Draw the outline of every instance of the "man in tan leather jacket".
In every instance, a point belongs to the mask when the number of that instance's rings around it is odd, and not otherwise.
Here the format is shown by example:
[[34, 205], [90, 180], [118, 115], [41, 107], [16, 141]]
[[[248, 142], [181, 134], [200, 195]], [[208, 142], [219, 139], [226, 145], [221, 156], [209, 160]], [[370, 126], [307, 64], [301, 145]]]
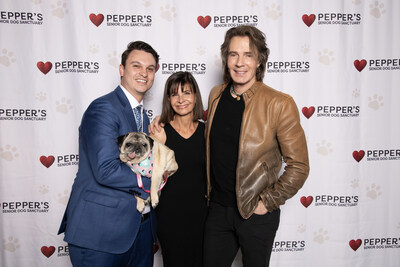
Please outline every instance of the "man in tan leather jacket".
[[[241, 248], [244, 266], [268, 266], [274, 239], [279, 223], [280, 207], [288, 199], [294, 196], [304, 183], [309, 173], [308, 154], [304, 131], [301, 126], [297, 107], [291, 96], [273, 89], [262, 82], [269, 53], [263, 33], [253, 26], [240, 26], [227, 31], [221, 50], [225, 84], [214, 87], [210, 94], [208, 104], [208, 117], [206, 125], [207, 185], [207, 196], [210, 202], [210, 207], [205, 230], [205, 267], [217, 266], [222, 267], [231, 265], [239, 248]], [[282, 175], [278, 176], [284, 160], [286, 166]]]

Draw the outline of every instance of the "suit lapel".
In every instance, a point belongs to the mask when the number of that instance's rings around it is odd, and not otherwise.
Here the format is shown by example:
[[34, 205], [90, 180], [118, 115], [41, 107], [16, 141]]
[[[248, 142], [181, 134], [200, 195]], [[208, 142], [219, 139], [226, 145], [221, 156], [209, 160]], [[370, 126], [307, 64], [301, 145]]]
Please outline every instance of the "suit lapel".
[[150, 122], [145, 109], [144, 108], [143, 124], [143, 131], [147, 134], [149, 134], [148, 130], [148, 126], [150, 123]]
[[131, 106], [127, 98], [119, 85], [115, 90], [114, 92], [116, 93], [118, 98], [121, 103], [122, 107], [122, 111], [123, 115], [128, 123], [129, 124], [128, 129], [129, 132], [136, 131], [137, 131], [137, 127], [133, 111]]

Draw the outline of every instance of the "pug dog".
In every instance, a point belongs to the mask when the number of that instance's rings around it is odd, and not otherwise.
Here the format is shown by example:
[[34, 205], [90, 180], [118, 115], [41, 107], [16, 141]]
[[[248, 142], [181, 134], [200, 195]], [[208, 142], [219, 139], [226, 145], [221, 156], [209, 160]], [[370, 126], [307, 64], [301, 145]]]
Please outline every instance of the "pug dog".
[[[117, 138], [117, 141], [120, 152], [120, 160], [128, 165], [137, 176], [139, 187], [142, 187], [141, 180], [141, 175], [151, 177], [150, 196], [145, 200], [137, 197], [137, 208], [139, 212], [143, 211], [146, 205], [150, 200], [154, 209], [158, 205], [161, 188], [165, 185], [166, 179], [177, 171], [178, 165], [175, 159], [174, 151], [169, 148], [157, 140], [150, 137], [146, 134], [142, 132], [131, 132]], [[167, 176], [164, 178], [164, 173]]]

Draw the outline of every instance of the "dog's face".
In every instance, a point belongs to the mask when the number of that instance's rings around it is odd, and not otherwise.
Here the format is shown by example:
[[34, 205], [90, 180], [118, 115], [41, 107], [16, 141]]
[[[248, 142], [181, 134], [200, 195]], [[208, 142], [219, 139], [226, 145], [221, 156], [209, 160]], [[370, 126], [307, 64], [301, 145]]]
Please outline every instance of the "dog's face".
[[140, 132], [132, 132], [125, 135], [117, 137], [117, 141], [120, 152], [120, 157], [121, 161], [125, 162], [138, 163], [144, 160], [149, 154], [153, 146], [153, 140], [149, 136], [144, 133]]

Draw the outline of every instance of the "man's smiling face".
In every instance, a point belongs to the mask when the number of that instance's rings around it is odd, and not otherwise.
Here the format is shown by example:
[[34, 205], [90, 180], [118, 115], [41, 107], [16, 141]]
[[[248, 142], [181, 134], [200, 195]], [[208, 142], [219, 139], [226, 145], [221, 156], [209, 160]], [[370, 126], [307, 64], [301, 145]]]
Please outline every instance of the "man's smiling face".
[[152, 54], [141, 50], [133, 50], [128, 56], [125, 63], [125, 67], [121, 64], [119, 68], [121, 79], [121, 85], [140, 102], [143, 98], [145, 93], [152, 87], [154, 80], [155, 74], [157, 70], [156, 62]]
[[231, 78], [232, 78], [234, 87], [237, 93], [242, 93], [251, 87], [256, 80], [256, 72], [258, 65], [259, 67], [258, 58], [256, 52], [251, 49], [250, 44], [249, 37], [245, 36], [235, 36], [230, 41], [227, 64]]

